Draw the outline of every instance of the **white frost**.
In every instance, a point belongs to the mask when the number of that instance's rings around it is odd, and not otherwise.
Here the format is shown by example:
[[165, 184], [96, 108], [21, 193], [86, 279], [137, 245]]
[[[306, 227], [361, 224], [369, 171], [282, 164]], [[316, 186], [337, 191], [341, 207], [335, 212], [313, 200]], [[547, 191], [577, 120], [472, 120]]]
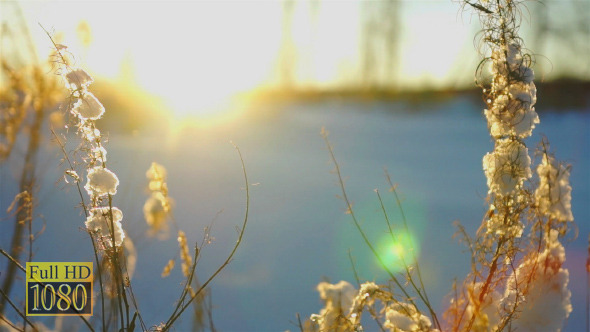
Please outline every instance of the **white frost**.
[[533, 106], [536, 102], [536, 88], [533, 82], [527, 84], [520, 82], [512, 84], [501, 91], [501, 92], [494, 100], [491, 108], [484, 111], [488, 124], [489, 129], [492, 136], [498, 138], [511, 135], [523, 138], [530, 136], [536, 125], [540, 122], [537, 114]]
[[105, 111], [104, 106], [100, 102], [93, 94], [89, 92], [85, 92], [82, 97], [78, 99], [76, 103], [73, 106], [71, 110], [72, 113], [77, 115], [81, 120], [96, 120], [102, 117]]
[[569, 170], [563, 165], [556, 162], [554, 158], [545, 154], [543, 157], [542, 163], [538, 165], [537, 170], [540, 181], [539, 185], [535, 192], [535, 198], [541, 212], [561, 222], [573, 221], [574, 218], [571, 209], [571, 187], [569, 183]]
[[101, 138], [101, 134], [100, 130], [91, 126], [86, 122], [87, 123], [83, 123], [83, 126], [80, 126], [79, 130], [82, 136], [87, 140], [91, 142], [95, 141], [99, 141]]
[[360, 324], [362, 316], [365, 306], [370, 306], [374, 305], [376, 299], [378, 299], [384, 302], [389, 301], [391, 297], [385, 296], [386, 293], [382, 291], [378, 285], [373, 282], [366, 282], [361, 285], [359, 290], [356, 296], [353, 301], [350, 312], [351, 319], [353, 326], [357, 326]]
[[107, 150], [101, 145], [99, 146], [93, 147], [91, 150], [91, 157], [103, 163], [106, 163], [107, 159]]
[[508, 139], [501, 139], [496, 142], [497, 144], [493, 152], [486, 154], [483, 159], [483, 167], [487, 180], [489, 192], [499, 195], [507, 195], [513, 192], [520, 187], [525, 180], [531, 177], [530, 165], [531, 161], [526, 146], [520, 142]]
[[354, 298], [356, 294], [355, 288], [349, 283], [345, 281], [341, 281], [336, 284], [331, 284], [326, 282], [322, 282], [318, 284], [317, 289], [320, 294], [321, 299], [326, 300], [326, 305], [336, 309], [341, 309], [347, 311], [351, 306]]
[[93, 168], [89, 170], [87, 177], [87, 182], [84, 188], [85, 188], [90, 196], [94, 196], [98, 197], [108, 195], [115, 195], [117, 191], [117, 187], [119, 183], [117, 176], [111, 171], [105, 168], [99, 166]]
[[[107, 207], [98, 207], [90, 210], [90, 214], [85, 223], [87, 229], [93, 232], [97, 232], [102, 243], [107, 246], [112, 247], [112, 242], [111, 225], [113, 226], [113, 230], [115, 241], [115, 246], [120, 246], [122, 243], [125, 237], [121, 223], [123, 216], [123, 214], [121, 210], [115, 207], [111, 208]], [[112, 216], [112, 225], [111, 222], [111, 214]]]
[[512, 330], [523, 331], [560, 331], [564, 322], [572, 311], [571, 298], [571, 293], [568, 289], [569, 271], [561, 267], [565, 259], [565, 250], [558, 239], [558, 231], [552, 229], [545, 240], [546, 248], [540, 253], [536, 253], [526, 259], [509, 278], [504, 299], [504, 307], [510, 307], [517, 301], [519, 301], [516, 317], [511, 324]]
[[414, 307], [406, 303], [398, 302], [387, 307], [386, 312], [386, 320], [383, 327], [390, 329], [393, 332], [403, 332], [426, 331], [431, 331], [431, 322], [429, 318], [416, 311]]
[[474, 331], [494, 331], [501, 318], [500, 311], [500, 302], [503, 296], [496, 289], [489, 290], [482, 301], [479, 300], [483, 286], [483, 282], [478, 282], [472, 285], [469, 285], [468, 292], [468, 297], [469, 303], [466, 310], [466, 317], [474, 317], [473, 328]]
[[70, 89], [75, 90], [85, 89], [93, 82], [93, 78], [85, 71], [82, 69], [77, 69], [69, 72], [65, 75], [66, 81]]
[[345, 281], [341, 281], [336, 284], [332, 284], [325, 282], [318, 283], [317, 289], [320, 294], [321, 299], [325, 301], [326, 305], [320, 312], [319, 315], [313, 315], [312, 319], [317, 325], [320, 331], [347, 331], [350, 323], [346, 317], [350, 310], [354, 298], [357, 292], [351, 284]]
[[498, 48], [492, 52], [492, 72], [494, 76], [492, 85], [493, 99], [489, 108], [484, 111], [491, 134], [494, 138], [513, 136], [524, 138], [529, 137], [539, 120], [534, 108], [536, 101], [536, 87], [533, 82], [534, 72], [525, 62], [522, 55], [520, 46], [514, 42], [505, 47]]

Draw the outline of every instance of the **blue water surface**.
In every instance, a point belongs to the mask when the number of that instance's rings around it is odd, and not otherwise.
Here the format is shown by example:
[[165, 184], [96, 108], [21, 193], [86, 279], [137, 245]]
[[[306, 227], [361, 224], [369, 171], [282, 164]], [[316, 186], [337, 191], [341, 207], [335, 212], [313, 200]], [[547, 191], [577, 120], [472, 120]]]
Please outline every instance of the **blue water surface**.
[[[387, 229], [374, 189], [378, 189], [383, 197], [389, 215], [399, 232], [401, 216], [383, 172], [386, 168], [397, 188], [415, 245], [428, 294], [439, 313], [445, 310], [453, 279], [462, 280], [470, 270], [468, 251], [453, 235], [457, 231], [452, 223], [458, 219], [473, 236], [485, 212], [487, 189], [482, 169], [482, 156], [494, 148], [478, 104], [465, 97], [415, 109], [413, 105], [397, 102], [354, 102], [338, 100], [265, 106], [264, 116], [249, 116], [213, 127], [190, 127], [165, 135], [153, 135], [148, 130], [135, 135], [110, 134], [108, 146], [108, 167], [117, 174], [121, 182], [113, 203], [124, 211], [123, 223], [138, 252], [137, 268], [132, 280], [134, 292], [147, 325], [156, 325], [166, 320], [181, 290], [182, 277], [178, 265], [169, 278], [163, 279], [159, 275], [169, 259], [179, 257], [174, 231], [166, 240], [148, 236], [141, 208], [147, 196], [145, 173], [153, 160], [167, 167], [170, 196], [174, 198], [174, 214], [177, 225], [186, 232], [190, 243], [202, 243], [204, 228], [212, 224], [211, 235], [214, 239], [204, 249], [197, 268], [199, 279], [205, 281], [224, 260], [235, 242], [245, 211], [245, 188], [239, 157], [230, 141], [238, 145], [243, 155], [250, 184], [250, 215], [243, 243], [230, 265], [211, 284], [214, 326], [221, 331], [270, 331], [295, 330], [296, 312], [305, 317], [320, 311], [322, 304], [314, 287], [322, 280], [355, 282], [349, 252], [361, 280], [386, 282], [387, 277], [367, 248], [345, 209], [329, 152], [320, 134], [322, 126], [327, 129], [352, 202], [360, 222], [374, 243], [382, 243]], [[564, 331], [579, 331], [585, 327], [586, 261], [590, 215], [590, 112], [546, 112], [540, 114], [541, 122], [527, 143], [531, 152], [544, 134], [557, 158], [571, 164], [572, 204], [579, 236], [565, 243], [574, 309]], [[60, 152], [47, 141], [40, 156], [37, 231], [44, 223], [45, 231], [34, 243], [34, 261], [93, 261], [88, 235], [83, 230], [83, 221], [76, 190], [60, 181], [64, 168], [60, 164]], [[10, 179], [19, 172], [19, 163], [2, 164], [2, 199], [0, 208], [5, 210], [16, 190]], [[7, 249], [11, 233], [8, 221], [2, 220], [1, 246]], [[190, 330], [191, 318], [187, 314], [177, 327], [177, 331]]]

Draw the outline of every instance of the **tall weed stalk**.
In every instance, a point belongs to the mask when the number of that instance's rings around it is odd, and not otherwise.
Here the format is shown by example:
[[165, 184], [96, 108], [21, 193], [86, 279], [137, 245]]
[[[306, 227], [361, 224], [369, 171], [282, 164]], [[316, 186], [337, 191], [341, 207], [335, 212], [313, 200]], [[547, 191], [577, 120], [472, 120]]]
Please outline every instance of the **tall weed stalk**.
[[[360, 317], [365, 309], [369, 311], [382, 330], [401, 331], [560, 331], [572, 308], [568, 287], [569, 273], [563, 266], [565, 251], [559, 239], [569, 233], [573, 220], [571, 209], [571, 187], [569, 183], [570, 166], [557, 162], [549, 148], [548, 139], [543, 139], [535, 153], [537, 162], [535, 178], [532, 171], [533, 160], [525, 141], [540, 121], [534, 107], [537, 99], [533, 68], [534, 58], [526, 49], [519, 35], [519, 28], [523, 7], [519, 0], [481, 0], [474, 2], [464, 0], [464, 6], [471, 8], [478, 14], [483, 27], [481, 34], [485, 57], [476, 70], [477, 84], [482, 87], [486, 106], [484, 113], [495, 149], [483, 157], [483, 168], [488, 187], [488, 209], [474, 238], [458, 223], [458, 231], [472, 253], [470, 274], [460, 285], [454, 284], [448, 308], [444, 315], [446, 321], [440, 322], [428, 298], [416, 255], [409, 263], [402, 258], [404, 269], [402, 275], [394, 275], [362, 228], [347, 194], [341, 172], [324, 129], [322, 135], [326, 141], [347, 211], [362, 239], [387, 273], [394, 288], [369, 282], [361, 283], [358, 291], [346, 280], [333, 285], [322, 281], [317, 288], [326, 307], [299, 326], [302, 331], [364, 331]], [[381, 196], [377, 193], [389, 234], [395, 241], [396, 233], [390, 223]], [[403, 210], [395, 188], [388, 176], [390, 186], [402, 215]], [[375, 314], [375, 301], [381, 301], [381, 309]], [[403, 225], [407, 228], [407, 222], [404, 217]]]
[[[8, 216], [14, 217], [14, 226], [8, 251], [2, 253], [18, 262], [25, 251], [27, 253], [26, 260], [30, 261], [33, 256], [33, 243], [37, 234], [33, 226], [37, 202], [36, 195], [38, 188], [36, 177], [39, 170], [37, 160], [40, 146], [43, 126], [46, 121], [55, 110], [61, 97], [58, 81], [53, 77], [46, 75], [50, 63], [39, 60], [23, 20], [16, 20], [11, 29], [2, 28], [7, 30], [3, 36], [4, 40], [15, 44], [24, 43], [25, 49], [20, 52], [1, 51], [0, 62], [0, 81], [4, 83], [0, 91], [0, 164], [6, 162], [10, 157], [14, 160], [22, 155], [21, 172], [18, 181], [18, 191], [7, 211]], [[4, 315], [7, 303], [15, 282], [19, 266], [9, 260], [2, 274], [0, 305], [0, 316]], [[23, 17], [18, 9], [14, 14], [18, 17]], [[24, 149], [13, 154], [15, 149]], [[30, 58], [28, 65], [26, 58]]]
[[[46, 31], [54, 46], [52, 60], [69, 93], [65, 107], [69, 123], [64, 129], [73, 128], [80, 143], [74, 152], [67, 152], [65, 145], [69, 137], [59, 133], [59, 128], [51, 128], [52, 138], [61, 150], [65, 167], [64, 178], [68, 183], [75, 186], [85, 218], [85, 227], [88, 233], [94, 256], [100, 310], [94, 310], [99, 319], [91, 322], [83, 316], [79, 316], [89, 330], [109, 330], [132, 331], [136, 329], [166, 331], [176, 328], [179, 319], [190, 306], [194, 306], [195, 330], [203, 330], [206, 313], [210, 329], [214, 330], [211, 308], [207, 307], [207, 289], [211, 283], [232, 260], [242, 241], [247, 224], [250, 199], [248, 178], [242, 155], [238, 147], [234, 145], [242, 167], [246, 189], [246, 205], [244, 218], [239, 229], [238, 238], [231, 251], [216, 270], [202, 284], [197, 281], [196, 270], [202, 247], [211, 242], [208, 227], [200, 245], [195, 245], [193, 255], [185, 233], [177, 227], [172, 214], [172, 199], [168, 196], [165, 167], [154, 163], [146, 173], [151, 194], [144, 206], [144, 213], [151, 234], [158, 234], [171, 221], [178, 235], [181, 261], [185, 280], [175, 306], [166, 321], [150, 325], [141, 314], [140, 306], [134, 294], [131, 281], [136, 259], [135, 247], [124, 231], [123, 224], [123, 213], [116, 205], [115, 197], [120, 181], [116, 174], [107, 167], [107, 151], [102, 133], [95, 123], [106, 111], [99, 99], [89, 90], [94, 80], [85, 70], [76, 67], [74, 59], [65, 46], [55, 42], [51, 35]], [[28, 224], [29, 255], [25, 262], [33, 262], [32, 249], [33, 236], [32, 229], [34, 198], [34, 174], [38, 164], [35, 158], [41, 139], [41, 127], [50, 106], [58, 103], [55, 96], [59, 90], [55, 84], [47, 87], [46, 81], [54, 82], [54, 77], [39, 69], [34, 72], [33, 80], [35, 89], [26, 92], [31, 98], [11, 98], [14, 102], [2, 108], [1, 119], [6, 125], [1, 133], [4, 141], [0, 141], [1, 160], [6, 160], [18, 135], [14, 132], [27, 117], [32, 117], [32, 125], [26, 132], [29, 136], [28, 148], [24, 158], [24, 168], [20, 183], [21, 193], [16, 196], [8, 212], [15, 210], [17, 220], [11, 246], [9, 251], [0, 248], [0, 253], [8, 259], [7, 273], [2, 273], [4, 281], [0, 294], [0, 325], [7, 325], [17, 330], [45, 330], [44, 324], [30, 320], [19, 306], [20, 301], [11, 298], [10, 290], [13, 282], [18, 279], [17, 272], [25, 272], [21, 258], [23, 231]], [[20, 94], [20, 77], [9, 71], [8, 65], [3, 63], [4, 71], [11, 73], [12, 90], [2, 92]], [[6, 303], [24, 323], [15, 322], [8, 317]], [[164, 267], [163, 277], [169, 274], [173, 267], [173, 262]]]

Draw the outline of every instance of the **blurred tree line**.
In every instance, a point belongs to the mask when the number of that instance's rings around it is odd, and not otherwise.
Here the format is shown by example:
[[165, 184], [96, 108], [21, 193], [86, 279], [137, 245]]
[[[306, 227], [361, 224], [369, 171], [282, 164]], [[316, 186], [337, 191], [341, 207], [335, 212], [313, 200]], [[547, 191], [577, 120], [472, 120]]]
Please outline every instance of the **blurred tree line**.
[[[590, 75], [590, 29], [590, 1], [576, 0], [545, 0], [525, 2], [528, 13], [523, 13], [524, 18], [521, 24], [524, 37], [528, 40], [532, 53], [536, 55], [535, 72], [540, 81], [563, 80], [590, 81]], [[354, 72], [353, 79], [339, 82], [335, 89], [385, 90], [396, 91], [400, 89], [400, 55], [404, 51], [401, 41], [408, 28], [407, 21], [413, 18], [404, 16], [407, 12], [404, 7], [433, 5], [437, 2], [415, 2], [399, 0], [360, 0], [358, 21], [346, 24], [359, 24], [358, 62], [348, 69]], [[313, 85], [313, 79], [298, 77], [297, 73], [307, 64], [301, 57], [305, 56], [313, 58], [318, 54], [313, 54], [316, 50], [297, 43], [293, 37], [294, 26], [302, 23], [296, 21], [295, 11], [306, 6], [309, 18], [300, 21], [309, 22], [310, 39], [315, 39], [318, 33], [318, 13], [323, 9], [325, 1], [319, 0], [282, 0], [282, 36], [276, 71], [280, 88], [290, 90], [296, 87], [306, 89]], [[460, 82], [460, 88], [470, 88], [473, 84], [472, 68], [463, 71], [458, 58], [454, 72], [457, 77], [451, 88], [457, 88], [456, 82]], [[461, 18], [461, 8], [457, 5], [458, 23], [467, 26], [470, 18]], [[428, 50], [435, 58], [437, 50]], [[424, 28], [436, 30], [436, 25]], [[330, 15], [339, 15], [336, 11]]]

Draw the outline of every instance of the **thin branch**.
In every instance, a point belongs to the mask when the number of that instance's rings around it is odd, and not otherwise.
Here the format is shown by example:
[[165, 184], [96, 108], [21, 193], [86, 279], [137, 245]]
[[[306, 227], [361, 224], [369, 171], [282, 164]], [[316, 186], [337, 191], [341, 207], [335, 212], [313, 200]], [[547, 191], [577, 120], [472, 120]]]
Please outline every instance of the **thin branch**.
[[0, 290], [0, 294], [10, 305], [17, 313], [18, 315], [24, 319], [24, 321], [32, 327], [34, 331], [38, 331], [38, 330], [34, 324], [30, 321], [27, 318], [10, 299], [6, 293], [1, 289]]
[[102, 272], [100, 268], [100, 261], [98, 256], [98, 252], [95, 241], [94, 240], [93, 234], [89, 231], [89, 235], [92, 243], [95, 260], [96, 261], [99, 280], [99, 287], [101, 295], [100, 297], [101, 299], [101, 316], [102, 322], [103, 332], [106, 332], [105, 311], [105, 301], [103, 280], [102, 276]]
[[[411, 283], [420, 297], [427, 307], [432, 317], [435, 322], [435, 326], [440, 330], [441, 326], [437, 316], [432, 306], [428, 297], [427, 292], [423, 280], [420, 267], [414, 250], [411, 250], [413, 259], [419, 282], [420, 286], [421, 287], [417, 287], [414, 283], [413, 278], [410, 276], [408, 270], [407, 272]], [[405, 231], [409, 234], [409, 229], [406, 216], [398, 194], [396, 188], [393, 184], [389, 173], [385, 170], [386, 177], [395, 198], [397, 206], [400, 212], [402, 219], [402, 223]], [[404, 266], [408, 269], [407, 265], [402, 254], [402, 259]], [[386, 211], [381, 201], [382, 207], [384, 212]], [[379, 197], [380, 201], [382, 199]]]
[[19, 328], [10, 321], [4, 317], [5, 316], [0, 315], [0, 320], [4, 321], [4, 322], [15, 330], [16, 331], [21, 332], [24, 330]]
[[[381, 256], [368, 238], [361, 226], [352, 207], [352, 204], [348, 197], [338, 162], [337, 161], [332, 146], [329, 141], [327, 131], [322, 127], [322, 136], [325, 141], [330, 154], [331, 159], [334, 165], [342, 195], [342, 197], [345, 202], [347, 208], [347, 212], [351, 215], [354, 224], [364, 241], [378, 261], [381, 266], [391, 279], [403, 293], [407, 300], [415, 309], [418, 313], [420, 311], [415, 302], [403, 285], [386, 265]], [[408, 310], [407, 314], [411, 317], [411, 313]], [[403, 305], [402, 308], [406, 308]]]
[[[66, 161], [67, 161], [69, 168], [70, 171], [74, 171], [75, 173], [75, 169], [71, 160], [66, 150], [65, 149], [65, 144], [61, 142], [61, 141], [56, 133], [52, 127], [50, 127], [50, 130], [55, 140], [58, 144]], [[86, 217], [90, 216], [89, 215], [88, 209], [86, 205], [85, 201], [80, 184], [79, 180], [75, 179], [77, 189], [84, 212]]]
[[[242, 241], [245, 230], [247, 225], [249, 213], [250, 200], [249, 187], [249, 183], [243, 157], [238, 147], [234, 145], [239, 157], [242, 167], [245, 184], [246, 198], [245, 216], [236, 242], [231, 252], [223, 263], [201, 286], [191, 297], [188, 302], [183, 305], [178, 312], [172, 315], [168, 320], [162, 330], [164, 332], [170, 330], [170, 329], [174, 323], [190, 305], [191, 303], [208, 285], [231, 261]], [[194, 266], [196, 266], [195, 262]]]
[[355, 279], [356, 282], [358, 287], [360, 288], [361, 284], [357, 269], [350, 249], [348, 251], [348, 256]]
[[9, 254], [4, 250], [0, 248], [0, 254], [4, 255], [6, 257], [14, 264], [20, 269], [24, 272], [26, 273], [26, 269], [17, 261]]

